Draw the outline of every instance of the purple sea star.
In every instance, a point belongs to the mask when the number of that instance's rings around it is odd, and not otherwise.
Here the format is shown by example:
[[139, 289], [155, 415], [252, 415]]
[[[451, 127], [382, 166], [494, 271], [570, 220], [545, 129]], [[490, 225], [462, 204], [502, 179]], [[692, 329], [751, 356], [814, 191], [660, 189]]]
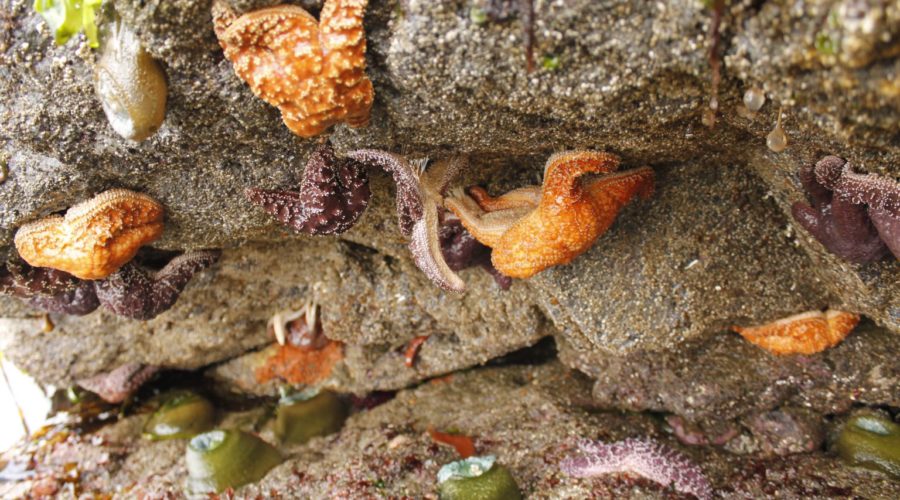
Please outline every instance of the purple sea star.
[[683, 455], [656, 442], [651, 440], [629, 438], [612, 444], [607, 444], [600, 441], [581, 441], [578, 446], [583, 455], [570, 457], [562, 461], [561, 468], [566, 474], [576, 477], [587, 477], [626, 472], [637, 474], [665, 486], [671, 485], [679, 492], [691, 494], [702, 500], [712, 498], [712, 489], [702, 469]]
[[842, 181], [842, 172], [845, 161], [834, 156], [826, 156], [813, 167], [806, 166], [801, 169], [799, 177], [812, 202], [811, 206], [801, 202], [794, 203], [792, 207], [792, 215], [800, 224], [831, 252], [845, 260], [856, 263], [865, 263], [880, 259], [886, 254], [887, 248], [870, 220], [865, 207], [853, 202], [846, 193], [842, 194], [839, 185]]
[[24, 300], [34, 307], [44, 310], [48, 312], [75, 315], [85, 315], [96, 309], [99, 305], [91, 283], [79, 279], [63, 271], [47, 268], [33, 267], [20, 260], [11, 260], [0, 271], [0, 294], [10, 295]]
[[78, 381], [78, 385], [96, 394], [105, 401], [115, 404], [122, 402], [159, 371], [159, 367], [134, 363], [130, 363], [121, 366], [110, 372], [97, 375], [93, 377]]
[[45, 268], [35, 268], [23, 263], [13, 263], [0, 270], [0, 293], [14, 296], [25, 300], [31, 305], [47, 312], [82, 316], [92, 312], [102, 305], [116, 314], [135, 319], [148, 320], [170, 308], [193, 275], [216, 262], [220, 254], [219, 250], [206, 250], [186, 253], [173, 259], [161, 270], [151, 275], [133, 263], [129, 263], [105, 279], [99, 280], [82, 280], [61, 271]]
[[491, 249], [479, 242], [464, 228], [458, 218], [450, 212], [445, 212], [444, 220], [440, 228], [440, 235], [442, 254], [449, 267], [454, 271], [458, 271], [475, 266], [480, 266], [493, 277], [498, 286], [503, 290], [508, 290], [513, 279], [500, 273], [491, 262]]
[[131, 262], [106, 279], [95, 282], [95, 290], [100, 303], [105, 307], [118, 315], [140, 320], [149, 320], [172, 307], [183, 289], [196, 273], [214, 264], [220, 256], [221, 252], [217, 250], [207, 250], [186, 253], [174, 258], [160, 270], [150, 274]]
[[431, 281], [444, 290], [456, 292], [465, 291], [465, 283], [457, 276], [444, 259], [440, 239], [440, 219], [443, 203], [443, 199], [450, 182], [466, 163], [462, 157], [456, 157], [440, 162], [426, 170], [427, 160], [411, 161], [402, 156], [384, 151], [363, 149], [348, 153], [348, 156], [368, 165], [379, 166], [391, 174], [397, 186], [397, 207], [400, 231], [406, 237], [410, 239], [409, 247], [415, 263]]
[[[842, 199], [850, 201], [855, 204], [864, 204], [868, 206], [867, 213], [882, 240], [896, 258], [900, 259], [900, 183], [893, 179], [875, 174], [859, 174], [854, 172], [848, 162], [843, 167], [839, 176], [831, 189]], [[834, 175], [830, 172], [823, 172], [824, 175]], [[828, 182], [831, 177], [822, 180]], [[817, 178], [819, 178], [819, 172], [817, 167]]]
[[362, 215], [368, 205], [371, 196], [366, 168], [355, 160], [337, 157], [329, 141], [324, 139], [310, 156], [297, 191], [251, 188], [246, 190], [246, 196], [253, 203], [260, 206], [284, 224], [301, 233], [317, 235], [340, 234], [350, 229]]

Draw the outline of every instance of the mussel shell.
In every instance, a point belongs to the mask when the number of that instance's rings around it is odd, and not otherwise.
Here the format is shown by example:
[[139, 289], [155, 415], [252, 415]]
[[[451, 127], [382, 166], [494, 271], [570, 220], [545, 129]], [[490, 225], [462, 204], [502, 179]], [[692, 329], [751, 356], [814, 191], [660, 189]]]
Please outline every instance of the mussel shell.
[[441, 500], [517, 500], [522, 498], [518, 485], [510, 472], [505, 466], [495, 463], [488, 471], [476, 477], [460, 478], [451, 478], [439, 484], [439, 496]]
[[239, 430], [228, 430], [216, 429], [196, 436], [189, 441], [186, 452], [186, 463], [189, 476], [187, 482], [187, 491], [189, 495], [201, 495], [211, 493], [219, 493], [228, 488], [235, 488], [261, 480], [271, 469], [280, 464], [283, 460], [278, 450], [255, 435]]
[[137, 36], [130, 28], [117, 19], [102, 41], [102, 52], [95, 69], [95, 91], [101, 103], [109, 123], [120, 136], [133, 141], [142, 141], [155, 133], [164, 120], [167, 95], [167, 86], [164, 72], [160, 64], [143, 49]]
[[296, 444], [301, 444], [316, 436], [322, 436], [340, 431], [347, 416], [347, 408], [337, 395], [329, 391], [322, 391], [310, 399], [281, 404], [277, 407], [274, 428], [275, 433], [283, 443]]
[[900, 426], [886, 418], [879, 415], [865, 413], [851, 417], [844, 426], [839, 435], [835, 444], [835, 448], [843, 460], [852, 465], [881, 471], [896, 479], [900, 479]]
[[175, 391], [164, 396], [162, 403], [158, 410], [149, 418], [144, 427], [144, 435], [149, 439], [155, 440], [178, 439], [185, 439], [214, 428], [215, 408], [211, 402], [191, 391]]

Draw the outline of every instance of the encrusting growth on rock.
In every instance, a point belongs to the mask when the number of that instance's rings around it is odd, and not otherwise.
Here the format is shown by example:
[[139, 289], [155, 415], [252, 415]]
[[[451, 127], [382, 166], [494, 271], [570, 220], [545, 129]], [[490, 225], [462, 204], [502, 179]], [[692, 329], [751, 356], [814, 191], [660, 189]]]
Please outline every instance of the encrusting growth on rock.
[[276, 338], [277, 344], [274, 348], [274, 353], [260, 366], [255, 371], [255, 377], [260, 384], [271, 380], [276, 379], [292, 384], [315, 384], [328, 378], [336, 364], [343, 359], [343, 344], [329, 339], [324, 333], [319, 318], [319, 305], [310, 302], [298, 311], [284, 311], [273, 316], [268, 325], [268, 331]]
[[400, 231], [406, 237], [410, 239], [409, 247], [415, 263], [431, 281], [444, 290], [456, 292], [465, 291], [465, 284], [446, 263], [441, 245], [440, 232], [443, 198], [451, 181], [466, 163], [462, 157], [454, 157], [437, 163], [426, 170], [427, 160], [411, 162], [402, 156], [384, 151], [363, 149], [348, 153], [348, 156], [368, 165], [381, 167], [392, 175], [397, 187], [397, 207]]
[[633, 473], [649, 479], [664, 486], [672, 485], [676, 491], [693, 495], [702, 500], [712, 499], [712, 489], [702, 469], [683, 455], [652, 440], [630, 438], [615, 443], [607, 444], [600, 441], [580, 441], [578, 447], [583, 455], [566, 458], [561, 464], [562, 471], [574, 477], [594, 477], [608, 474], [625, 473]]
[[[847, 261], [861, 264], [881, 259], [886, 255], [890, 245], [896, 255], [900, 255], [900, 189], [894, 181], [892, 195], [891, 180], [872, 175], [866, 176], [853, 173], [844, 160], [835, 156], [827, 156], [816, 163], [815, 167], [807, 166], [800, 169], [799, 178], [813, 205], [797, 202], [792, 205], [793, 218], [832, 253]], [[868, 212], [862, 203], [869, 204]]]
[[750, 342], [770, 352], [781, 355], [798, 354], [814, 354], [834, 346], [841, 342], [856, 326], [860, 319], [859, 315], [847, 312], [830, 309], [826, 311], [810, 311], [774, 321], [761, 326], [747, 327], [732, 326], [732, 330], [738, 333]]
[[64, 216], [56, 215], [21, 226], [15, 236], [14, 243], [21, 257], [33, 267], [46, 267], [64, 271], [82, 279], [99, 279], [107, 277], [133, 258], [140, 247], [158, 238], [162, 234], [164, 209], [160, 203], [146, 195], [123, 189], [114, 189], [99, 194], [91, 199], [71, 207]]
[[646, 167], [621, 172], [582, 182], [581, 176], [591, 173], [612, 173], [618, 168], [618, 157], [606, 153], [587, 151], [574, 151], [553, 155], [546, 164], [543, 185], [517, 189], [493, 199], [482, 188], [471, 188], [468, 194], [456, 189], [445, 201], [446, 206], [458, 216], [463, 225], [478, 240], [492, 249], [492, 264], [504, 275], [515, 278], [527, 278], [549, 267], [568, 263], [591, 247], [598, 237], [612, 225], [618, 213], [635, 195], [648, 199], [653, 190], [653, 171]]
[[304, 8], [292, 5], [282, 5], [265, 8], [238, 16], [224, 0], [215, 0], [212, 9], [214, 29], [227, 59], [231, 61], [236, 74], [249, 85], [254, 94], [280, 110], [285, 124], [294, 133], [302, 137], [316, 136], [338, 123], [345, 122], [354, 128], [367, 125], [374, 94], [372, 83], [365, 74], [366, 39], [362, 21], [368, 0], [326, 0], [318, 23]]
[[256, 188], [247, 189], [246, 196], [253, 203], [260, 206], [284, 224], [301, 233], [319, 235], [340, 234], [350, 229], [359, 219], [367, 207], [371, 195], [367, 170], [363, 165], [353, 159], [337, 157], [329, 141], [325, 140], [311, 153], [298, 189], [294, 191], [288, 190], [267, 190]]

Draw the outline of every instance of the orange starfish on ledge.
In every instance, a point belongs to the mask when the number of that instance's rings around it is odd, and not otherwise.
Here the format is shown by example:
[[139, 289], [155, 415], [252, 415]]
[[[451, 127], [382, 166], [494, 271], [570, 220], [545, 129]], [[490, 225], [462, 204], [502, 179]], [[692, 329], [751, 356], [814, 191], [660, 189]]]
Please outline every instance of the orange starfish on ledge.
[[859, 321], [859, 315], [842, 311], [830, 309], [826, 311], [810, 311], [774, 321], [765, 325], [746, 327], [733, 326], [732, 330], [738, 333], [750, 342], [770, 352], [783, 355], [794, 354], [815, 354], [838, 344], [853, 330]]
[[648, 167], [638, 168], [584, 181], [580, 178], [585, 174], [615, 172], [620, 160], [612, 154], [589, 151], [573, 151], [553, 155], [546, 163], [543, 185], [517, 189], [493, 199], [482, 188], [471, 188], [468, 195], [457, 189], [445, 201], [446, 207], [455, 213], [468, 231], [481, 243], [492, 248], [491, 262], [502, 274], [515, 278], [527, 278], [549, 267], [568, 263], [591, 247], [598, 237], [611, 226], [620, 210], [636, 195], [645, 199], [652, 194], [654, 182], [653, 171]]
[[346, 122], [354, 128], [367, 125], [374, 94], [372, 83], [365, 74], [366, 37], [363, 27], [363, 19], [368, 0], [325, 0], [319, 22], [300, 6], [280, 5], [249, 12], [239, 17], [224, 0], [216, 0], [212, 8], [214, 29], [226, 56], [232, 63], [236, 74], [249, 85], [254, 94], [281, 111], [284, 122], [291, 131], [304, 138], [321, 134], [334, 124]]
[[160, 203], [147, 195], [123, 189], [112, 189], [71, 207], [64, 216], [55, 215], [22, 226], [15, 235], [14, 242], [21, 257], [31, 266], [52, 268], [66, 272], [82, 279], [101, 279], [109, 276], [134, 257], [141, 246], [157, 239], [162, 234], [164, 209]]

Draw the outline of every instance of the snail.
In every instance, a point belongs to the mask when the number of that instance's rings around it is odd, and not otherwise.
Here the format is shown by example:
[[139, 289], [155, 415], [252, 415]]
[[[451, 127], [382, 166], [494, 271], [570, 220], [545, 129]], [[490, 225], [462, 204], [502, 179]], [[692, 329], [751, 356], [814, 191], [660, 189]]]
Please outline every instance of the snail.
[[118, 134], [126, 139], [139, 142], [145, 140], [156, 132], [164, 120], [167, 95], [167, 85], [164, 71], [160, 64], [143, 49], [135, 32], [117, 18], [105, 34], [102, 45], [101, 54], [95, 69], [95, 90], [109, 123]]

